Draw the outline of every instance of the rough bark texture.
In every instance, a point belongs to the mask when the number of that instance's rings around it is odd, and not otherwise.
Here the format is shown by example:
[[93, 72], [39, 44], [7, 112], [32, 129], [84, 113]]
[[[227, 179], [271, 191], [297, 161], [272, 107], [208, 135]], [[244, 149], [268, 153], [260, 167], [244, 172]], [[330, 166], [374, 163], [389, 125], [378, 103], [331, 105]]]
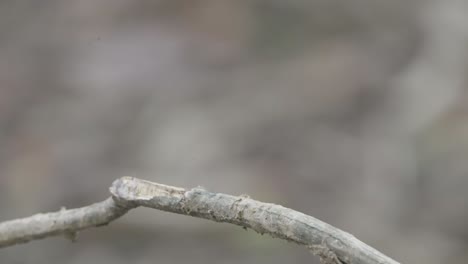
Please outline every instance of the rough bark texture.
[[74, 241], [77, 231], [91, 227], [106, 225], [110, 222], [126, 213], [132, 207], [123, 207], [116, 204], [112, 198], [108, 198], [107, 200], [84, 207], [75, 209], [65, 210], [64, 208], [57, 212], [41, 214], [37, 214], [32, 216], [0, 223], [0, 248], [30, 241], [56, 235], [64, 235]]
[[64, 210], [55, 213], [39, 214], [26, 218], [0, 223], [0, 247], [8, 246], [54, 235], [74, 235], [76, 231], [90, 227], [104, 225], [124, 214], [129, 210], [138, 206], [148, 207], [170, 212], [208, 219], [213, 221], [230, 223], [252, 229], [261, 234], [267, 234], [306, 246], [326, 264], [398, 264], [398, 263], [357, 239], [353, 236], [315, 218], [275, 204], [258, 202], [245, 196], [234, 196], [218, 193], [212, 193], [200, 188], [188, 190], [128, 177], [124, 177], [115, 181], [110, 188], [113, 197], [102, 202], [78, 209]]

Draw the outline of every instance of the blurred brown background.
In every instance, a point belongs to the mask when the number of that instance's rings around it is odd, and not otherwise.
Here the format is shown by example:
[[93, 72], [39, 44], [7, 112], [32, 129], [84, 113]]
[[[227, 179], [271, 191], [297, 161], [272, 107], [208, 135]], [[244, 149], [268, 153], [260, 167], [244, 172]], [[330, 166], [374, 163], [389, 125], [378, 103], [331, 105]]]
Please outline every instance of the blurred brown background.
[[[468, 2], [463, 0], [432, 1], [336, 0], [200, 0], [116, 1], [104, 0], [54, 1], [0, 1], [0, 221], [56, 210], [62, 206], [79, 207], [105, 199], [111, 182], [116, 178], [127, 175], [184, 187], [202, 186], [209, 190], [237, 194], [246, 193], [256, 199], [282, 204], [314, 216], [348, 231], [402, 263], [465, 263], [468, 256], [468, 161]], [[82, 231], [76, 244], [58, 237], [0, 250], [0, 263], [310, 263], [316, 260], [306, 249], [235, 227], [139, 208], [105, 228]]]

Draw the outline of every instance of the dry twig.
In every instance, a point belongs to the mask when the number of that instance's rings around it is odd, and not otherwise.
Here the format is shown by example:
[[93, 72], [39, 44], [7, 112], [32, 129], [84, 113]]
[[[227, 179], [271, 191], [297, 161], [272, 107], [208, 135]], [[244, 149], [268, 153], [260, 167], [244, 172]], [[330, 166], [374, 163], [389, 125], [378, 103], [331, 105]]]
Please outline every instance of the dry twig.
[[130, 209], [141, 206], [212, 220], [218, 222], [225, 222], [252, 229], [261, 234], [267, 234], [306, 246], [326, 264], [400, 264], [386, 256], [347, 233], [308, 215], [274, 204], [260, 202], [246, 197], [229, 195], [218, 193], [212, 193], [200, 188], [188, 190], [128, 177], [124, 177], [115, 181], [110, 188], [112, 197], [102, 202], [78, 209], [64, 210], [55, 213], [39, 214], [29, 217], [0, 223], [0, 247], [4, 247], [33, 240], [55, 235], [74, 235], [77, 231], [91, 227], [105, 225], [124, 214]]

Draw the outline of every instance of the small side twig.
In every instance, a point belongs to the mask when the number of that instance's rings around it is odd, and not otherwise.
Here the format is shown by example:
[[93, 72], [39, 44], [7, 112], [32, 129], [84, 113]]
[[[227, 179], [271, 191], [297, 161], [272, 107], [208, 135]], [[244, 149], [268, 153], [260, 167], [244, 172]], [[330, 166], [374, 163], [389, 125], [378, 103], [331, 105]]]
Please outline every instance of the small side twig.
[[0, 248], [43, 238], [58, 235], [63, 235], [73, 240], [76, 238], [76, 233], [80, 230], [96, 226], [106, 225], [110, 222], [126, 213], [131, 208], [119, 206], [111, 197], [105, 201], [80, 208], [67, 210], [63, 208], [56, 212], [35, 215], [21, 219], [17, 219], [0, 223]]
[[79, 230], [95, 226], [105, 225], [124, 214], [134, 207], [141, 206], [222, 222], [229, 223], [252, 229], [261, 234], [267, 234], [306, 246], [326, 264], [400, 264], [394, 260], [386, 256], [347, 233], [308, 215], [274, 204], [264, 203], [242, 196], [234, 196], [218, 193], [212, 193], [200, 188], [188, 190], [128, 177], [124, 177], [115, 181], [110, 188], [112, 197], [103, 202], [77, 209], [59, 211], [55, 213], [41, 214], [21, 219], [0, 223], [0, 247], [8, 246], [54, 235], [73, 234]]

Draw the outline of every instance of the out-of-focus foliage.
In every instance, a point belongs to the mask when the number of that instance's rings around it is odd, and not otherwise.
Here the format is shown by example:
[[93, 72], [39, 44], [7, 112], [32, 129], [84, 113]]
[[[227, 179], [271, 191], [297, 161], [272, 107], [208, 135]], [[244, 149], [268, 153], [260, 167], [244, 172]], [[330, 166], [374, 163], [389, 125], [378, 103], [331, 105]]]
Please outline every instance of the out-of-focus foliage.
[[[46, 211], [89, 204], [107, 197], [107, 188], [116, 177], [131, 175], [163, 183], [190, 187], [201, 185], [207, 189], [236, 194], [246, 193], [258, 199], [282, 204], [315, 216], [350, 232], [403, 263], [465, 263], [467, 258], [468, 176], [467, 98], [468, 4], [461, 0], [433, 1], [334, 0], [294, 1], [236, 0], [117, 1], [103, 0], [61, 1], [23, 1], [0, 2], [0, 221]], [[155, 263], [208, 263], [275, 263], [308, 262], [312, 257], [303, 249], [230, 227], [148, 210], [138, 210], [106, 228], [83, 232], [78, 244], [65, 243], [57, 238], [1, 250], [1, 263]]]

